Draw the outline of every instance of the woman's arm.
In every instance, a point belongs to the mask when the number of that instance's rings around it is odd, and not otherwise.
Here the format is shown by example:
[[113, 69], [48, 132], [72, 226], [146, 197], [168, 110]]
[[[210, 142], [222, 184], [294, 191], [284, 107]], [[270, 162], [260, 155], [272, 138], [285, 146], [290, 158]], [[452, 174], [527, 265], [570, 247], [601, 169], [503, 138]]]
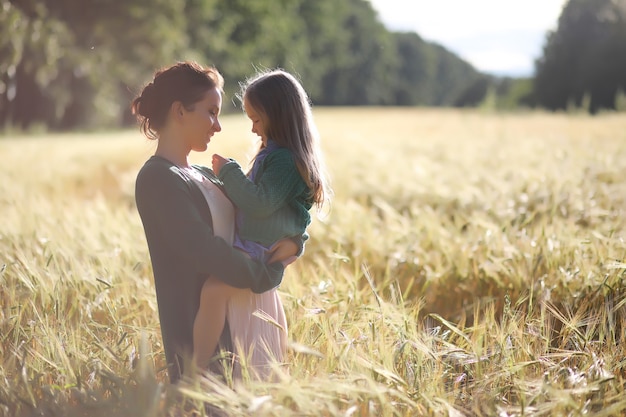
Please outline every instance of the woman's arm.
[[177, 255], [181, 262], [185, 262], [196, 270], [198, 274], [213, 275], [230, 285], [239, 288], [249, 288], [258, 293], [263, 292], [275, 287], [281, 282], [284, 268], [280, 261], [267, 265], [259, 261], [255, 261], [245, 256], [242, 252], [232, 248], [225, 240], [214, 235], [212, 229], [202, 218], [193, 201], [189, 184], [180, 175], [175, 167], [168, 168], [158, 165], [146, 165], [138, 175], [136, 183], [136, 202], [148, 239], [163, 239], [171, 251]]

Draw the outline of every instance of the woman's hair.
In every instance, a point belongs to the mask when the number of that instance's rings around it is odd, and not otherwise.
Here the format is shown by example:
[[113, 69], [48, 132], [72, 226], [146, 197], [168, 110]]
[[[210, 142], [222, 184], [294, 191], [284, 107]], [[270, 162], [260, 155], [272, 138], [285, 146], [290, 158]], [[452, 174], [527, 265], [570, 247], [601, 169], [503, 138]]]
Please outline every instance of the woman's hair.
[[133, 100], [131, 110], [140, 123], [140, 130], [150, 139], [157, 139], [159, 130], [164, 126], [172, 103], [179, 101], [187, 110], [192, 110], [195, 103], [201, 101], [209, 90], [217, 88], [223, 93], [224, 78], [215, 67], [206, 68], [194, 62], [186, 62], [180, 62], [156, 72], [152, 81], [144, 87], [140, 95]]
[[313, 119], [310, 102], [307, 94], [301, 84], [294, 76], [283, 70], [277, 69], [258, 74], [242, 85], [241, 101], [247, 101], [248, 105], [257, 111], [263, 120], [266, 136], [280, 146], [288, 149], [293, 153], [298, 170], [311, 192], [311, 201], [320, 208], [330, 197], [330, 189], [327, 182], [327, 177], [319, 142], [319, 136]]

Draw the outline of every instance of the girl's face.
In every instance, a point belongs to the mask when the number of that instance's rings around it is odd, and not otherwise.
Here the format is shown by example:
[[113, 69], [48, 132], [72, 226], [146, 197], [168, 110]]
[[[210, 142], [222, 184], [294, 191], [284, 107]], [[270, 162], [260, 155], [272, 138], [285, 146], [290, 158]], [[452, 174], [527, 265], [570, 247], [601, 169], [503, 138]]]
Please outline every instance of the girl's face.
[[221, 126], [218, 117], [221, 111], [222, 97], [219, 90], [216, 88], [208, 91], [202, 100], [194, 104], [192, 110], [182, 109], [182, 127], [184, 130], [184, 137], [187, 145], [191, 150], [199, 152], [206, 151], [212, 136], [216, 133], [221, 131]]
[[248, 117], [252, 122], [252, 129], [251, 131], [260, 137], [262, 141], [263, 145], [267, 145], [267, 136], [265, 130], [265, 126], [264, 117], [259, 113], [249, 104], [248, 100], [244, 99], [243, 106], [244, 104], [244, 109]]

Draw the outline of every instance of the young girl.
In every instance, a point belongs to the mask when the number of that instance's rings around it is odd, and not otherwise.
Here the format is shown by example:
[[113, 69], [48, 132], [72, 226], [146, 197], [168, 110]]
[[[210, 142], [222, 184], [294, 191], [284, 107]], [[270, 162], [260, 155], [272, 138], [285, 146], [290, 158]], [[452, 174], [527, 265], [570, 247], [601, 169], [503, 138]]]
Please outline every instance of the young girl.
[[[300, 83], [290, 74], [282, 70], [275, 70], [257, 75], [243, 86], [242, 100], [244, 109], [252, 124], [252, 132], [261, 138], [260, 148], [247, 175], [242, 170], [237, 161], [213, 155], [213, 169], [223, 183], [224, 190], [237, 208], [237, 232], [233, 246], [247, 253], [254, 259], [266, 260], [268, 251], [275, 242], [282, 238], [289, 237], [305, 240], [309, 237], [305, 230], [311, 221], [309, 210], [315, 205], [320, 208], [329, 195], [317, 134], [308, 97]], [[238, 290], [213, 277], [209, 277], [202, 288], [199, 308], [194, 325], [194, 353], [198, 366], [206, 367], [215, 352], [220, 335], [224, 327], [229, 298]], [[256, 349], [263, 349], [263, 341], [257, 341]]]

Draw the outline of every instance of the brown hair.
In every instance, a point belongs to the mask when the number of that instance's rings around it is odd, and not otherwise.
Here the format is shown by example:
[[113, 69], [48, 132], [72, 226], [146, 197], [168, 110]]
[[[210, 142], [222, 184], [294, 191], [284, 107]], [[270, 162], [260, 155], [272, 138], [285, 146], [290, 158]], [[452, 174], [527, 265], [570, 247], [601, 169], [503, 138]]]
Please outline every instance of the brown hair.
[[328, 183], [319, 142], [319, 136], [313, 118], [310, 101], [306, 92], [298, 80], [292, 74], [280, 69], [262, 73], [250, 79], [242, 87], [241, 98], [259, 113], [263, 119], [265, 134], [280, 146], [288, 149], [293, 153], [298, 171], [309, 188], [311, 193], [311, 201], [320, 208], [330, 196], [330, 190]]
[[215, 67], [203, 67], [195, 62], [188, 61], [177, 63], [171, 66], [157, 71], [154, 76], [153, 80], [144, 87], [140, 95], [134, 99], [131, 105], [131, 110], [139, 122], [141, 131], [150, 139], [157, 139], [159, 130], [165, 125], [171, 104], [179, 100], [189, 111], [193, 109], [194, 104], [202, 100], [207, 91], [216, 88], [223, 92], [224, 79]]

